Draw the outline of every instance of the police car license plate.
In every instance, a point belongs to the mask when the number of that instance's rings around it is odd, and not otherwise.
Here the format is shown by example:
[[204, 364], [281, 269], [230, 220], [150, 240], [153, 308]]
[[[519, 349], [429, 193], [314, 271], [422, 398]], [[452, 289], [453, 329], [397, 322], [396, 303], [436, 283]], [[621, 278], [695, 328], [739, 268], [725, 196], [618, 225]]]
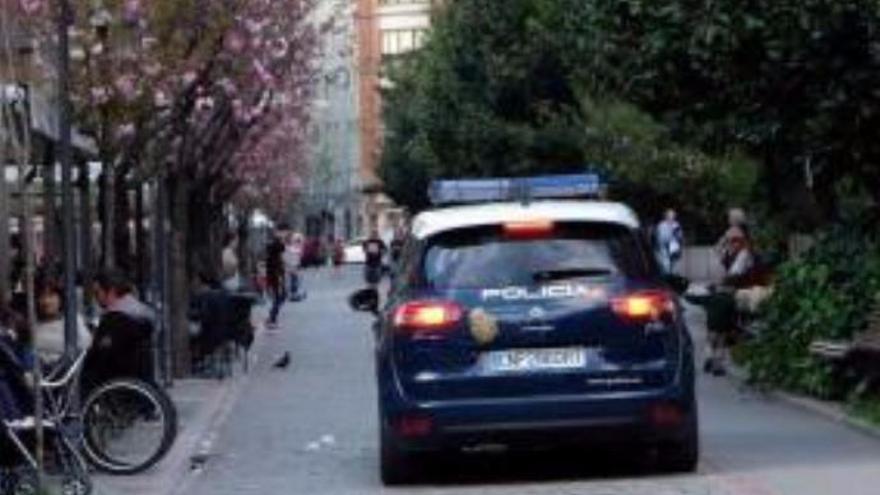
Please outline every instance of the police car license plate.
[[520, 372], [558, 370], [581, 368], [586, 365], [586, 350], [582, 348], [549, 348], [545, 349], [520, 349], [501, 351], [493, 351], [486, 354], [486, 362], [489, 369], [496, 372]]

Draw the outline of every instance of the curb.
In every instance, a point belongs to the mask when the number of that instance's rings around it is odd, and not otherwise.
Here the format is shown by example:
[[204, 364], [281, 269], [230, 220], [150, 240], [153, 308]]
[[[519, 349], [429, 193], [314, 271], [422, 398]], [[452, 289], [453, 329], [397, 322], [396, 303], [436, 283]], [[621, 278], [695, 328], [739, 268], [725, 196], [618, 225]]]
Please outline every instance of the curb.
[[730, 367], [729, 377], [739, 385], [756, 392], [770, 399], [796, 409], [807, 412], [843, 426], [855, 431], [875, 438], [880, 439], [880, 427], [848, 413], [842, 404], [821, 400], [784, 391], [777, 389], [761, 390], [748, 383], [748, 377], [746, 371], [739, 367]]
[[847, 427], [852, 430], [865, 434], [874, 438], [880, 439], [880, 426], [877, 426], [865, 420], [853, 416], [845, 411], [844, 407], [834, 403], [830, 403], [807, 397], [796, 395], [790, 393], [777, 390], [768, 392], [769, 396], [776, 400], [784, 403], [788, 405], [811, 413]]

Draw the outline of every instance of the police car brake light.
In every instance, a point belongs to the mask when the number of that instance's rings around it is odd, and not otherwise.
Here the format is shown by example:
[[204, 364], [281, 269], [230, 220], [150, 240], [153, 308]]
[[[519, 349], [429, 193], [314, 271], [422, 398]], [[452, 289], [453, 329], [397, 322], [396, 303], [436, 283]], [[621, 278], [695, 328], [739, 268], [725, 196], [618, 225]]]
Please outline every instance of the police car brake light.
[[667, 293], [660, 291], [643, 291], [612, 299], [611, 303], [614, 313], [620, 317], [629, 320], [637, 320], [635, 321], [647, 320], [651, 321], [660, 319], [664, 314], [668, 314], [674, 312], [674, 303]]
[[581, 199], [599, 197], [606, 188], [598, 174], [580, 174], [532, 177], [526, 178], [500, 178], [457, 180], [439, 180], [432, 183], [429, 189], [429, 197], [435, 206], [489, 202], [516, 201], [528, 201], [538, 199]]
[[414, 301], [403, 304], [395, 311], [393, 320], [395, 328], [402, 331], [439, 330], [447, 330], [452, 328], [462, 319], [463, 311], [459, 305], [450, 301]]
[[535, 220], [533, 221], [526, 221], [508, 222], [503, 225], [504, 236], [511, 239], [531, 239], [542, 238], [554, 232], [555, 225], [554, 222], [547, 220]]

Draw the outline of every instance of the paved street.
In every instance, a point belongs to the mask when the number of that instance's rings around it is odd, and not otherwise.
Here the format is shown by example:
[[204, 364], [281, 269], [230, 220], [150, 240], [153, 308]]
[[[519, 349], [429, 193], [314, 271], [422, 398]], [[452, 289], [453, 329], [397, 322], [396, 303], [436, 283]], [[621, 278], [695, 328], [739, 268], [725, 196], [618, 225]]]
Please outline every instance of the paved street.
[[[640, 471], [638, 463], [622, 461], [601, 451], [595, 454], [537, 454], [528, 458], [492, 457], [467, 458], [443, 467], [441, 475], [423, 485], [394, 490], [382, 489], [377, 472], [377, 435], [369, 317], [352, 313], [346, 306], [346, 295], [358, 285], [357, 270], [323, 271], [308, 275], [309, 301], [284, 307], [282, 331], [264, 338], [260, 363], [219, 434], [212, 457], [181, 491], [201, 495], [304, 494], [335, 495], [393, 492], [427, 494], [571, 494], [616, 495], [620, 494], [771, 495], [877, 495], [880, 484], [880, 441], [790, 406], [769, 401], [718, 378], [701, 378], [700, 388], [704, 453], [698, 475], [677, 477], [658, 476]], [[271, 362], [285, 350], [290, 350], [294, 361], [289, 370], [271, 370]]]

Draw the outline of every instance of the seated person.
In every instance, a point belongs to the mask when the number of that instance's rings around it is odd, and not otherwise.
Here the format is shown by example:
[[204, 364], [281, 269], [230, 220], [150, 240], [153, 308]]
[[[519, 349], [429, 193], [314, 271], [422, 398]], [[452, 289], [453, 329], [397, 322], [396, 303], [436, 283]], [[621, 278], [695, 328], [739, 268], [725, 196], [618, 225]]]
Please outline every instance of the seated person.
[[[63, 312], [63, 297], [60, 283], [54, 278], [47, 276], [37, 277], [35, 288], [38, 320], [34, 331], [34, 346], [42, 363], [50, 367], [59, 361], [65, 351], [65, 324]], [[76, 323], [78, 348], [87, 350], [91, 343], [92, 336], [81, 317], [77, 316]]]
[[728, 255], [724, 264], [725, 276], [720, 286], [711, 286], [709, 294], [699, 296], [691, 295], [686, 297], [690, 302], [701, 305], [705, 308], [707, 317], [708, 343], [703, 369], [708, 373], [720, 375], [726, 374], [726, 363], [729, 359], [729, 347], [737, 342], [740, 335], [742, 315], [747, 312], [752, 314], [773, 292], [768, 287], [772, 278], [772, 270], [757, 261], [752, 243], [743, 233], [735, 230], [725, 235]]
[[29, 369], [24, 361], [16, 341], [8, 335], [0, 335], [0, 419], [7, 421], [19, 419], [27, 415], [30, 411], [32, 400], [28, 385]]
[[10, 310], [4, 307], [0, 307], [0, 418], [7, 420], [19, 419], [23, 416], [29, 414], [32, 406], [32, 397], [29, 389], [32, 381], [31, 369], [34, 363], [33, 353], [30, 349], [30, 336], [25, 321]]
[[85, 390], [112, 379], [123, 377], [135, 378], [150, 382], [154, 382], [152, 347], [152, 336], [155, 318], [153, 310], [132, 295], [132, 285], [124, 275], [114, 272], [106, 272], [95, 277], [93, 288], [96, 300], [104, 311], [99, 324], [93, 335], [92, 344], [83, 369], [83, 389]]

